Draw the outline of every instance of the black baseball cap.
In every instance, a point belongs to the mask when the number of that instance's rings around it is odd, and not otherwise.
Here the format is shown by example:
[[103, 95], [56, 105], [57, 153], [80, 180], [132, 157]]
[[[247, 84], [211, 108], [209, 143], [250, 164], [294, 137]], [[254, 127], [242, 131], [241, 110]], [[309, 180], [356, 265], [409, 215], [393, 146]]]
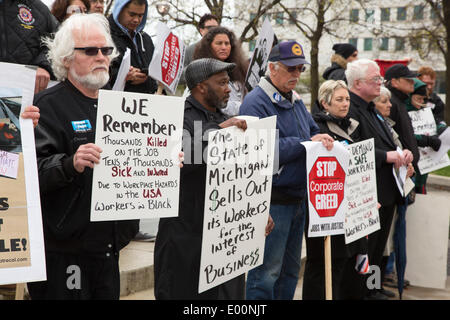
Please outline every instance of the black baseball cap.
[[384, 79], [388, 81], [393, 79], [404, 78], [412, 78], [410, 79], [416, 78], [420, 75], [419, 74], [415, 72], [413, 72], [406, 66], [402, 64], [395, 64], [386, 70], [384, 77]]

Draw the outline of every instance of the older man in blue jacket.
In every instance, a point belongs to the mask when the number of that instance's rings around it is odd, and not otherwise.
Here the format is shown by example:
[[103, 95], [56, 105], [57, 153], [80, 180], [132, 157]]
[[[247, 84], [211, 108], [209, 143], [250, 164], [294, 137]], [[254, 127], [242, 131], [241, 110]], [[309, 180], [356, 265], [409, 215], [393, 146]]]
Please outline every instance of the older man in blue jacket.
[[240, 114], [255, 116], [262, 118], [277, 115], [278, 145], [278, 151], [279, 170], [273, 177], [270, 213], [275, 223], [275, 228], [266, 239], [264, 257], [264, 263], [248, 273], [246, 293], [246, 299], [293, 299], [297, 283], [300, 266], [302, 238], [306, 211], [306, 152], [304, 147], [301, 143], [305, 141], [320, 141], [330, 150], [333, 144], [333, 140], [328, 134], [319, 134], [319, 129], [297, 93], [293, 91], [304, 68], [304, 64], [310, 64], [306, 61], [301, 44], [295, 41], [285, 41], [273, 47], [269, 57], [269, 65], [270, 75], [261, 79], [259, 85], [246, 96], [240, 108]]

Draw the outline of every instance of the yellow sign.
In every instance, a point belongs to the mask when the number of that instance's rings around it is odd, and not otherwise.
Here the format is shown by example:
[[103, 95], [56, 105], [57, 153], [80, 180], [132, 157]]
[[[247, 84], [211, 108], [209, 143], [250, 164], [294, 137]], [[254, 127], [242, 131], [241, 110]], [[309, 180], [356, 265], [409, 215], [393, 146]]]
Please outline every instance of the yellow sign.
[[302, 49], [299, 44], [295, 44], [292, 46], [292, 50], [293, 54], [298, 55], [296, 56], [300, 56], [304, 53], [302, 53]]

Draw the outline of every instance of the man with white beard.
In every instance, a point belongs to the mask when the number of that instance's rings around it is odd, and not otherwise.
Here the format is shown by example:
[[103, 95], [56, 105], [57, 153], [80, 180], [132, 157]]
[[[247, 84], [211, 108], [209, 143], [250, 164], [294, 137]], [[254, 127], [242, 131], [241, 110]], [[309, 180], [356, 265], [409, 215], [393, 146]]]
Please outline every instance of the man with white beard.
[[47, 281], [29, 283], [28, 288], [32, 299], [119, 299], [120, 289], [120, 280], [118, 260], [120, 250], [129, 243], [138, 230], [138, 220], [98, 222], [90, 222], [90, 213], [93, 167], [100, 162], [102, 150], [94, 144], [95, 140], [96, 115], [99, 89], [105, 86], [110, 78], [108, 72], [110, 62], [117, 54], [109, 32], [108, 22], [104, 16], [99, 14], [79, 15], [72, 16], [64, 22], [53, 39], [46, 39], [49, 50], [49, 56], [55, 75], [61, 83], [36, 95], [34, 104], [40, 108], [41, 116], [35, 132], [46, 257]]

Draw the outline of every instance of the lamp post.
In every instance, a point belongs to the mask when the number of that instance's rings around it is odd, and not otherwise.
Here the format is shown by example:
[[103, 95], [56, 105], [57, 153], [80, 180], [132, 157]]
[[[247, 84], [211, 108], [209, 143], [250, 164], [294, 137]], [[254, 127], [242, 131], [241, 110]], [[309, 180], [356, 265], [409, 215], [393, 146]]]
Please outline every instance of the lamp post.
[[168, 3], [164, 2], [160, 2], [156, 4], [156, 8], [158, 12], [162, 17], [162, 21], [164, 22], [166, 21], [165, 16], [169, 13], [170, 9], [170, 5]]

